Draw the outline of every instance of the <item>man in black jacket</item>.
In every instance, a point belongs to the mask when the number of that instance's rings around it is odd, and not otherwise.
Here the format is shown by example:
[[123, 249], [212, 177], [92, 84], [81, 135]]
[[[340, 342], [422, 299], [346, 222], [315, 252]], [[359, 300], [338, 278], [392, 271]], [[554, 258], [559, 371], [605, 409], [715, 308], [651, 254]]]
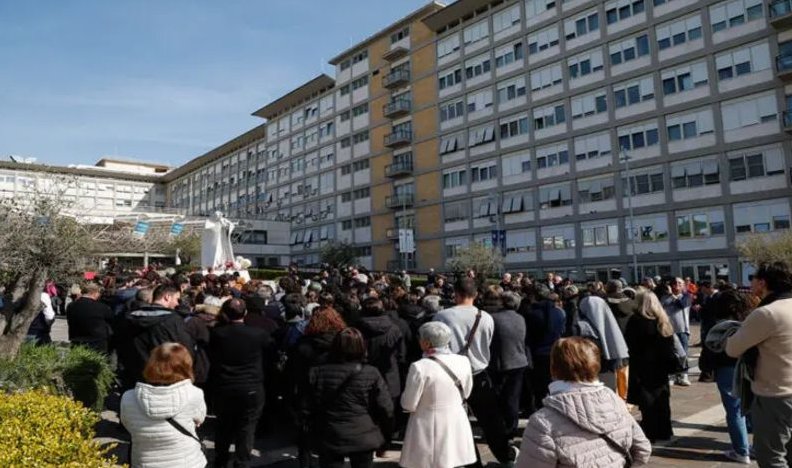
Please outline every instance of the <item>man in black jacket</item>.
[[245, 325], [246, 305], [241, 299], [233, 298], [226, 301], [222, 306], [221, 313], [230, 323], [213, 327], [209, 344], [210, 366], [210, 377], [209, 381], [215, 400], [214, 406], [217, 419], [215, 442], [216, 446], [215, 467], [226, 467], [229, 460], [229, 448], [231, 443], [235, 443], [235, 452], [233, 458], [233, 467], [248, 467], [250, 462], [250, 454], [253, 444], [255, 429], [265, 401], [264, 394], [264, 370], [273, 355], [273, 342], [268, 332], [263, 329]]
[[100, 286], [95, 283], [87, 283], [82, 288], [80, 298], [70, 304], [67, 308], [66, 313], [68, 328], [69, 341], [73, 344], [83, 345], [104, 353], [108, 353], [111, 333], [111, 322], [113, 318], [113, 311], [109, 306], [99, 301], [102, 291]]
[[194, 354], [194, 343], [186, 329], [183, 319], [174, 309], [179, 305], [180, 297], [179, 289], [169, 286], [161, 285], [154, 290], [151, 305], [141, 307], [129, 313], [120, 321], [117, 332], [117, 347], [119, 363], [123, 367], [122, 382], [125, 388], [132, 388], [142, 377], [142, 372], [152, 350], [163, 343], [175, 342], [183, 345]]

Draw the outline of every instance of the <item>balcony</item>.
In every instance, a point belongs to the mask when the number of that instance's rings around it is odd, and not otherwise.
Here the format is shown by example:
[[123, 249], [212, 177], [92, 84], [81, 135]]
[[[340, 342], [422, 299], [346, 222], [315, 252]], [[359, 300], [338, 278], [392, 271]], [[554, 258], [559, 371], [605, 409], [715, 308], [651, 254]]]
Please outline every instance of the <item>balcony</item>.
[[395, 148], [406, 145], [410, 144], [412, 140], [412, 130], [399, 130], [384, 136], [384, 146], [391, 148]]
[[388, 62], [392, 62], [401, 58], [405, 56], [409, 53], [408, 49], [402, 46], [396, 46], [383, 53], [382, 58]]
[[413, 171], [413, 162], [411, 158], [410, 159], [397, 162], [386, 166], [385, 171], [386, 177], [391, 178], [395, 178], [399, 177], [412, 175]]
[[792, 0], [779, 0], [769, 3], [770, 21], [771, 25], [776, 28], [784, 28], [792, 25]]
[[792, 81], [792, 53], [788, 53], [784, 54], [781, 54], [776, 57], [776, 65], [778, 77], [784, 81]]
[[784, 111], [783, 112], [783, 124], [784, 128], [788, 133], [792, 133], [792, 110], [786, 110]]
[[392, 209], [402, 209], [408, 207], [412, 207], [414, 203], [414, 194], [410, 193], [406, 193], [404, 194], [397, 194], [386, 198], [386, 207]]
[[408, 114], [411, 110], [411, 101], [408, 99], [404, 99], [402, 98], [391, 101], [383, 106], [383, 115], [387, 118], [395, 118], [404, 115]]
[[388, 75], [383, 76], [383, 87], [388, 88], [394, 88], [408, 84], [410, 80], [410, 71], [406, 69], [397, 69], [391, 71]]

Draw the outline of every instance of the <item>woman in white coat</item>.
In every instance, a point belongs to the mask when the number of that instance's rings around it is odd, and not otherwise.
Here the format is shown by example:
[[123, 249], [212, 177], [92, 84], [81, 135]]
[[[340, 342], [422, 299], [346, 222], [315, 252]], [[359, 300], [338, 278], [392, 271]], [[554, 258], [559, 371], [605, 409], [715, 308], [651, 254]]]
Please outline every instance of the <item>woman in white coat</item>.
[[138, 382], [135, 388], [125, 392], [121, 399], [120, 412], [120, 421], [131, 434], [132, 444], [130, 464], [132, 468], [190, 468], [205, 467], [207, 462], [196, 432], [197, 427], [204, 421], [207, 411], [202, 390], [192, 385], [193, 375], [192, 357], [183, 345], [175, 343], [165, 343], [153, 349], [143, 373], [146, 383]]
[[475, 447], [470, 424], [464, 406], [464, 401], [470, 394], [473, 385], [471, 365], [467, 357], [450, 353], [451, 330], [441, 322], [428, 322], [419, 328], [420, 346], [424, 353], [424, 358], [412, 364], [409, 370], [405, 389], [401, 397], [402, 408], [411, 414], [407, 427], [400, 462], [401, 466], [407, 468], [450, 468], [467, 465], [476, 462]]

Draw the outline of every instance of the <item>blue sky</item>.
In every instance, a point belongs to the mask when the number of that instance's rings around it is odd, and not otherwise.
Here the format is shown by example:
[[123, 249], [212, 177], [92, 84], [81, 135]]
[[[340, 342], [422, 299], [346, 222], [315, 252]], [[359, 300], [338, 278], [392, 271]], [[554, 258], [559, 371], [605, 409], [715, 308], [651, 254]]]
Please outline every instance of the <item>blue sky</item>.
[[92, 164], [103, 155], [117, 155], [141, 160], [180, 164], [263, 122], [249, 113], [321, 73], [334, 74], [328, 59], [428, 2], [424, 0], [248, 0], [241, 1], [179, 0], [68, 1], [56, 0], [24, 1], [0, 0], [0, 160], [11, 154], [37, 157], [39, 162], [54, 164]]

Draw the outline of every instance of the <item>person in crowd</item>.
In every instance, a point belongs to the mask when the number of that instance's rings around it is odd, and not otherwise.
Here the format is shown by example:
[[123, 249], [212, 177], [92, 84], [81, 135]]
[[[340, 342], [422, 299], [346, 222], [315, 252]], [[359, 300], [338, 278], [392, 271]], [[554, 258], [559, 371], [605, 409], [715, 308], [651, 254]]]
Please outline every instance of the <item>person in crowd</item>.
[[52, 304], [50, 295], [43, 290], [40, 294], [40, 310], [31, 323], [27, 332], [26, 340], [34, 343], [38, 346], [46, 345], [52, 342], [50, 333], [52, 325], [55, 319], [56, 314]]
[[152, 304], [140, 308], [131, 312], [121, 319], [118, 330], [114, 331], [119, 363], [123, 367], [122, 380], [123, 388], [130, 388], [141, 379], [143, 369], [153, 348], [163, 343], [174, 342], [184, 345], [192, 354], [194, 350], [194, 343], [186, 328], [183, 318], [174, 310], [179, 304], [180, 294], [177, 288], [167, 285], [160, 285], [152, 292]]
[[89, 282], [82, 286], [81, 297], [68, 306], [66, 313], [69, 340], [72, 344], [85, 346], [105, 354], [109, 353], [109, 347], [113, 317], [113, 311], [109, 306], [99, 301], [102, 294], [102, 289], [97, 283]]
[[619, 388], [617, 374], [619, 369], [628, 365], [629, 353], [626, 342], [617, 322], [605, 300], [598, 296], [592, 295], [580, 300], [580, 318], [590, 324], [597, 336], [602, 358], [600, 379], [605, 379], [605, 384], [614, 391], [623, 391], [618, 395], [625, 400], [627, 388]]
[[577, 337], [559, 339], [553, 346], [551, 357], [551, 372], [554, 380], [543, 408], [532, 415], [524, 432], [517, 466], [521, 468], [548, 468], [563, 467], [592, 468], [638, 466], [646, 464], [651, 454], [651, 446], [645, 435], [620, 398], [597, 379], [600, 369], [600, 352], [591, 340]]
[[399, 328], [387, 314], [382, 301], [375, 297], [370, 297], [362, 301], [362, 316], [357, 325], [367, 345], [367, 363], [375, 367], [384, 378], [388, 386], [389, 392], [396, 404], [401, 393], [400, 363], [405, 359], [405, 348], [403, 335]]
[[740, 357], [743, 362], [752, 369], [750, 389], [754, 395], [750, 410], [754, 436], [753, 447], [760, 467], [786, 467], [792, 462], [792, 452], [788, 449], [792, 432], [792, 274], [789, 264], [781, 262], [760, 264], [751, 279], [751, 292], [761, 299], [759, 307], [749, 314], [737, 331], [727, 340], [725, 351], [730, 357]]
[[[660, 299], [663, 306], [670, 320], [676, 334], [680, 341], [685, 352], [687, 353], [689, 348], [690, 328], [690, 309], [692, 305], [692, 297], [689, 293], [685, 291], [685, 282], [680, 278], [673, 278], [666, 287], [663, 295]], [[686, 370], [676, 374], [674, 381], [675, 385], [684, 386], [690, 386], [691, 384]]]
[[[224, 467], [232, 460], [235, 467], [249, 467], [255, 429], [264, 404], [264, 370], [267, 363], [273, 359], [273, 344], [269, 333], [265, 330], [245, 325], [246, 305], [241, 299], [233, 298], [223, 303], [220, 314], [225, 323], [212, 328], [209, 347], [210, 367], [210, 380], [212, 389], [213, 405], [217, 418], [215, 436], [215, 467]], [[232, 458], [228, 452], [232, 442], [236, 447]]]
[[499, 285], [504, 291], [508, 291], [512, 289], [512, 275], [507, 272], [502, 275]]
[[638, 312], [629, 319], [626, 329], [625, 338], [629, 350], [631, 369], [629, 376], [628, 396], [627, 401], [638, 406], [641, 412], [641, 427], [651, 442], [670, 439], [673, 435], [671, 420], [670, 391], [668, 376], [677, 370], [678, 362], [674, 358], [674, 345], [673, 328], [665, 311], [656, 295], [651, 290], [641, 289], [636, 299], [639, 306]]
[[458, 280], [454, 286], [456, 306], [443, 310], [435, 315], [434, 320], [446, 324], [452, 332], [452, 339], [450, 345], [452, 352], [467, 356], [471, 363], [473, 375], [473, 389], [468, 400], [469, 406], [479, 422], [491, 451], [502, 464], [510, 464], [516, 459], [517, 449], [509, 444], [509, 434], [500, 412], [492, 410], [498, 407], [497, 397], [487, 370], [490, 359], [490, 349], [494, 331], [494, 322], [490, 314], [479, 309], [473, 305], [478, 293], [475, 279], [469, 277]]
[[[709, 281], [702, 281], [699, 285], [699, 291], [695, 303], [691, 308], [700, 319], [701, 324], [700, 329], [700, 343], [702, 347], [705, 343], [708, 332], [717, 321], [716, 317], [717, 313], [714, 306], [719, 292], [719, 286]], [[701, 369], [701, 373], [699, 377], [699, 382], [714, 382], [715, 378], [712, 371]]]
[[[716, 383], [726, 415], [726, 422], [731, 444], [731, 449], [725, 451], [724, 455], [731, 460], [739, 463], [750, 464], [750, 452], [746, 416], [742, 414], [740, 396], [734, 390], [733, 382], [738, 359], [728, 356], [724, 351], [725, 339], [728, 335], [719, 331], [730, 324], [736, 329], [752, 309], [753, 305], [748, 295], [731, 289], [720, 292], [708, 302], [707, 306], [713, 311], [714, 315], [709, 317], [713, 323], [706, 338], [699, 362], [702, 373], [708, 372]], [[702, 284], [700, 288], [705, 294], [706, 285]]]
[[207, 463], [196, 428], [203, 423], [207, 413], [203, 392], [193, 385], [192, 357], [188, 349], [178, 343], [163, 343], [152, 350], [143, 372], [143, 380], [122, 395], [120, 406], [120, 423], [131, 433], [131, 468], [205, 467]]
[[488, 371], [496, 388], [505, 425], [509, 435], [517, 430], [524, 376], [530, 365], [529, 354], [525, 345], [526, 327], [525, 320], [516, 312], [520, 304], [520, 298], [518, 294], [506, 291], [500, 294], [493, 289], [488, 289], [485, 294], [483, 300], [485, 310], [491, 314], [494, 322], [494, 331], [490, 349], [491, 355]]
[[532, 304], [526, 298], [522, 302], [518, 312], [526, 321], [526, 343], [533, 360], [533, 368], [531, 374], [531, 386], [533, 393], [533, 402], [529, 402], [529, 410], [542, 407], [542, 401], [549, 391], [548, 387], [551, 381], [550, 366], [550, 352], [554, 343], [563, 336], [566, 328], [566, 316], [559, 297], [557, 293], [550, 293], [548, 289], [541, 287], [537, 293], [539, 300]]
[[399, 465], [406, 468], [448, 468], [469, 465], [477, 461], [471, 426], [463, 404], [471, 394], [473, 383], [470, 361], [466, 357], [454, 354], [450, 351], [451, 330], [442, 322], [428, 322], [419, 328], [419, 340], [424, 357], [411, 364], [400, 405], [410, 414]]
[[366, 347], [362, 334], [354, 328], [346, 328], [337, 334], [333, 340], [329, 362], [311, 368], [308, 373], [308, 391], [303, 400], [303, 420], [309, 421], [311, 437], [322, 468], [341, 468], [348, 457], [353, 468], [368, 468], [373, 466], [373, 455], [375, 451], [383, 449], [391, 434], [393, 415], [393, 402], [386, 383], [375, 367], [365, 364]]
[[[622, 335], [624, 335], [628, 321], [637, 310], [638, 306], [635, 300], [628, 297], [624, 291], [624, 283], [620, 280], [611, 279], [605, 285], [606, 301], [611, 311], [617, 322]], [[615, 370], [617, 392], [619, 396], [626, 400], [628, 391], [628, 382], [629, 366], [626, 364]]]

